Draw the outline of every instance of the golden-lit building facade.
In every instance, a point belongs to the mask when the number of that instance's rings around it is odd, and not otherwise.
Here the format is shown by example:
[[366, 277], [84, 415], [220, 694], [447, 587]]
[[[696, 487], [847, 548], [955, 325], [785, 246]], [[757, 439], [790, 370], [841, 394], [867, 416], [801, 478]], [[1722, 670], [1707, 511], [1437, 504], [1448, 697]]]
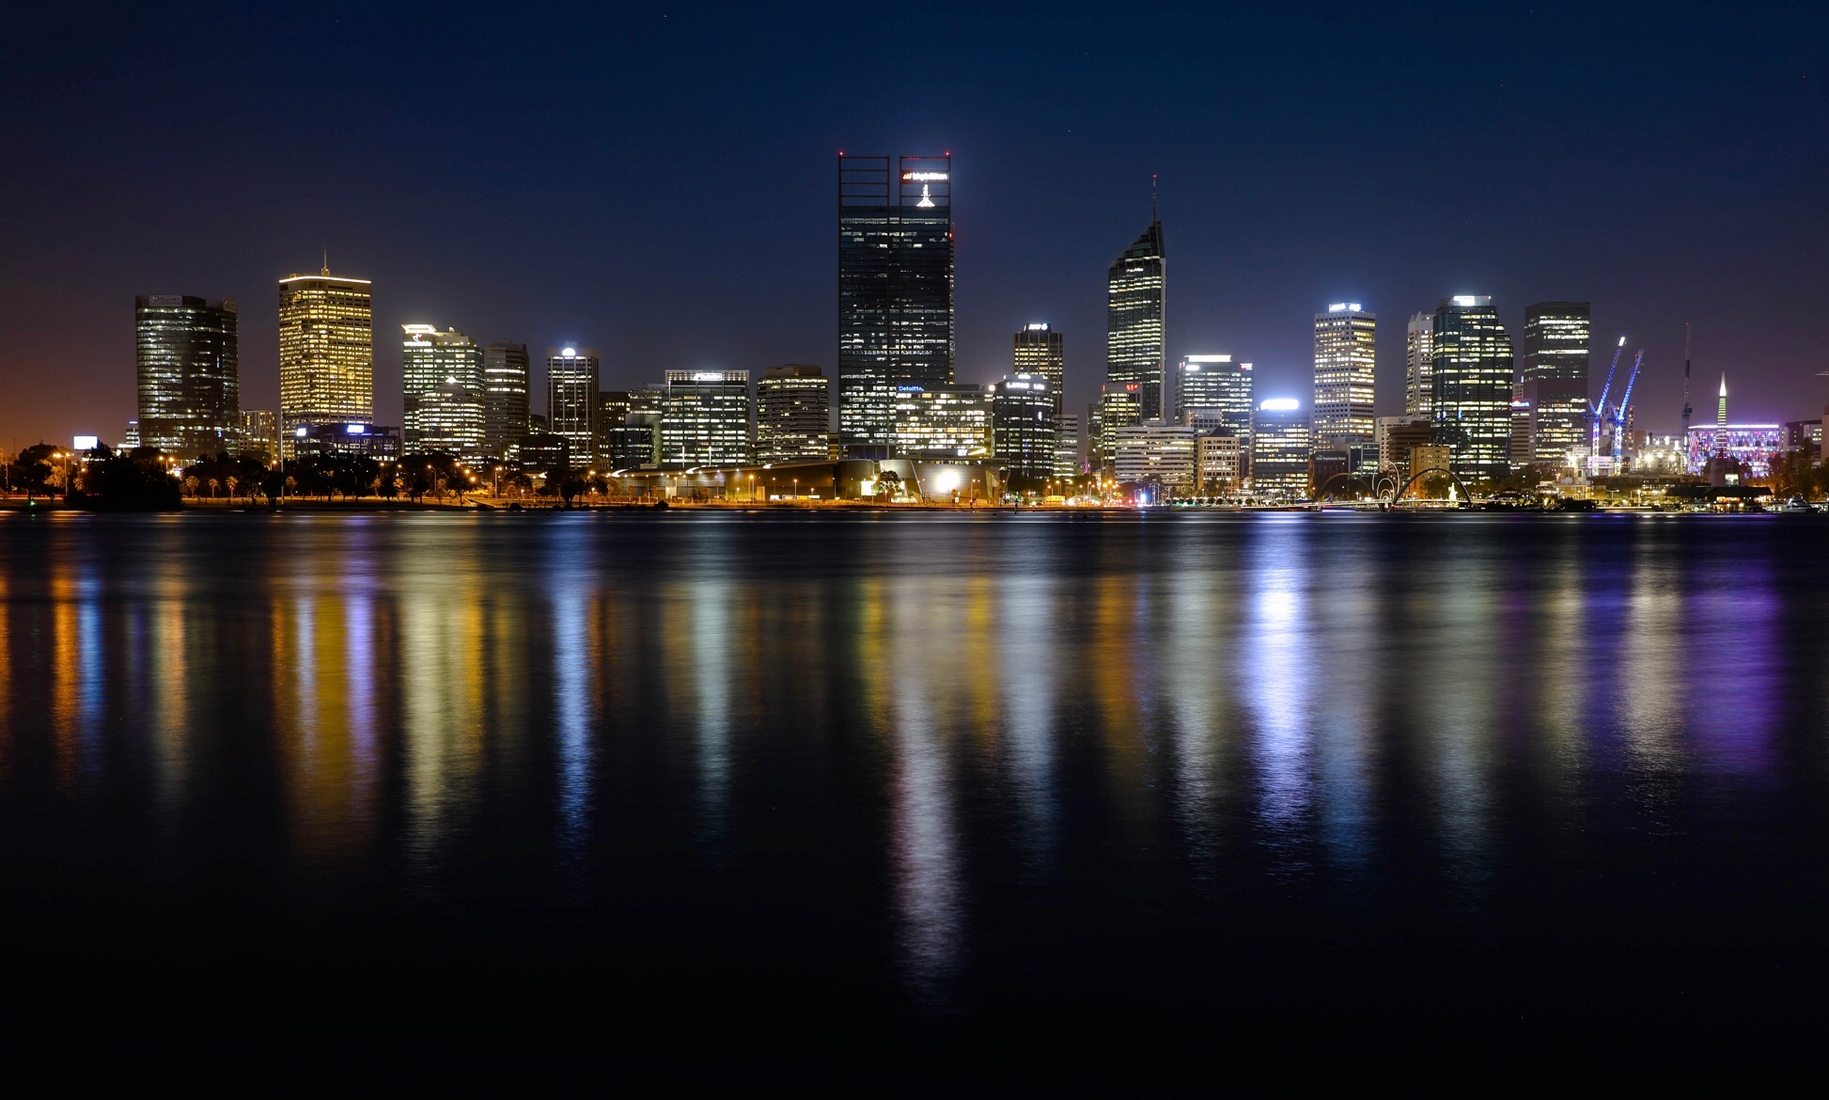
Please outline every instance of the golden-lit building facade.
[[370, 280], [331, 275], [327, 267], [317, 275], [293, 275], [280, 280], [279, 319], [280, 409], [283, 436], [290, 439], [298, 428], [325, 424], [372, 421], [374, 404], [372, 302]]
[[895, 399], [891, 419], [891, 443], [896, 457], [984, 457], [991, 453], [993, 429], [993, 393], [985, 387], [966, 384], [927, 386], [904, 384], [895, 387]]

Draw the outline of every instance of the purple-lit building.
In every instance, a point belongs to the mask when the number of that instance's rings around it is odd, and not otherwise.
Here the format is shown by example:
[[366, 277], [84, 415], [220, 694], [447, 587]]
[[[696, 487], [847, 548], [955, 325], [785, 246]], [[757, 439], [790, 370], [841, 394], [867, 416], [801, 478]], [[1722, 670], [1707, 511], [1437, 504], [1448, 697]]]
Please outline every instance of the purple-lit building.
[[1691, 427], [1688, 434], [1686, 468], [1692, 474], [1704, 473], [1711, 459], [1722, 457], [1735, 459], [1748, 476], [1760, 477], [1769, 472], [1772, 457], [1783, 451], [1783, 428], [1776, 424], [1736, 425], [1731, 423]]

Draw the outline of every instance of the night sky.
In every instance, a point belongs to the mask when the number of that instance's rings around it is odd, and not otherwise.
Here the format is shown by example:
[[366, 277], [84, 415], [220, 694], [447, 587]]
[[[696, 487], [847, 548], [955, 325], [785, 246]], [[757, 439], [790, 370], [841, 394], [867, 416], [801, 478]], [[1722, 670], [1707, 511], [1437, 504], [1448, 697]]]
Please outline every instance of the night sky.
[[478, 18], [441, 6], [378, 13], [363, 5], [37, 6], [8, 13], [0, 65], [0, 446], [93, 432], [114, 440], [135, 410], [132, 300], [137, 293], [187, 293], [239, 301], [243, 407], [277, 406], [276, 278], [319, 266], [375, 280], [378, 420], [399, 424], [399, 324], [425, 320], [489, 340], [596, 345], [608, 388], [657, 381], [665, 368], [750, 368], [809, 361], [835, 373], [835, 152], [954, 152], [959, 378], [987, 382], [1009, 369], [1009, 335], [1025, 321], [1048, 320], [1066, 333], [1070, 407], [1083, 408], [1103, 374], [1104, 269], [1149, 221], [1149, 175], [1159, 172], [1168, 259], [1169, 355], [1227, 351], [1260, 364], [1260, 394], [1308, 395], [1312, 314], [1332, 301], [1358, 300], [1379, 314], [1379, 412], [1399, 412], [1404, 319], [1451, 293], [1493, 293], [1516, 342], [1527, 302], [1591, 298], [1599, 350], [1623, 332], [1648, 349], [1639, 423], [1658, 431], [1677, 428], [1684, 320], [1694, 322], [1698, 417], [1711, 419], [1718, 372], [1728, 370], [1735, 420], [1801, 419], [1829, 403], [1829, 349], [1829, 4], [1767, 4], [1704, 17], [1679, 6], [1364, 5], [1219, 15], [1197, 6], [1055, 3], [1018, 9], [921, 3], [836, 8], [505, 4]]

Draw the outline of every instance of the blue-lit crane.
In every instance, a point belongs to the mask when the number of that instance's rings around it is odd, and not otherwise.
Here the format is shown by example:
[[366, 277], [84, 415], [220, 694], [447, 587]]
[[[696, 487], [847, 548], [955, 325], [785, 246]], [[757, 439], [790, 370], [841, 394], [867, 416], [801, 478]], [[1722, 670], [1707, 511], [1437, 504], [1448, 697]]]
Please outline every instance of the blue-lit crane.
[[1591, 436], [1590, 454], [1597, 457], [1600, 453], [1601, 426], [1608, 418], [1608, 398], [1619, 360], [1627, 338], [1621, 335], [1610, 364], [1601, 396], [1590, 412]]
[[1631, 395], [1642, 366], [1644, 351], [1640, 350], [1636, 354], [1621, 400], [1614, 409], [1612, 452], [1615, 470], [1619, 470], [1623, 449], [1623, 443], [1630, 406]]

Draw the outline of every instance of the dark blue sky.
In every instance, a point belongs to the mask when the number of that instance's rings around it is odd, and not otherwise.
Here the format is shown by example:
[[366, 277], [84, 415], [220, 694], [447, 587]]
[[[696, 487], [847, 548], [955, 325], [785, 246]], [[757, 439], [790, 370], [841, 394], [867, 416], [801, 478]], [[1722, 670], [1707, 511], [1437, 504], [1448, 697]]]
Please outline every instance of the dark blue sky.
[[1352, 299], [1380, 314], [1380, 412], [1398, 411], [1403, 321], [1448, 293], [1492, 293], [1516, 339], [1529, 301], [1591, 298], [1600, 347], [1624, 332], [1649, 349], [1640, 422], [1674, 431], [1679, 410], [1683, 321], [1694, 321], [1700, 410], [1726, 368], [1738, 419], [1798, 419], [1828, 404], [1829, 192], [1829, 4], [1747, 5], [1706, 14], [1680, 6], [1371, 4], [1219, 13], [1206, 5], [623, 6], [494, 5], [495, 13], [325, 5], [55, 7], [10, 14], [0, 53], [0, 444], [92, 430], [113, 438], [134, 410], [132, 296], [152, 292], [234, 297], [241, 304], [244, 406], [276, 405], [275, 279], [330, 254], [334, 270], [375, 280], [379, 419], [399, 422], [399, 323], [425, 320], [488, 339], [597, 345], [608, 385], [638, 385], [673, 367], [759, 369], [788, 360], [835, 366], [834, 152], [954, 152], [959, 377], [988, 381], [1007, 369], [1010, 332], [1040, 318], [1066, 332], [1070, 399], [1086, 401], [1103, 373], [1103, 272], [1147, 221], [1149, 174], [1159, 171], [1169, 259], [1169, 353], [1229, 351], [1259, 363], [1263, 390], [1306, 395], [1313, 311]]

